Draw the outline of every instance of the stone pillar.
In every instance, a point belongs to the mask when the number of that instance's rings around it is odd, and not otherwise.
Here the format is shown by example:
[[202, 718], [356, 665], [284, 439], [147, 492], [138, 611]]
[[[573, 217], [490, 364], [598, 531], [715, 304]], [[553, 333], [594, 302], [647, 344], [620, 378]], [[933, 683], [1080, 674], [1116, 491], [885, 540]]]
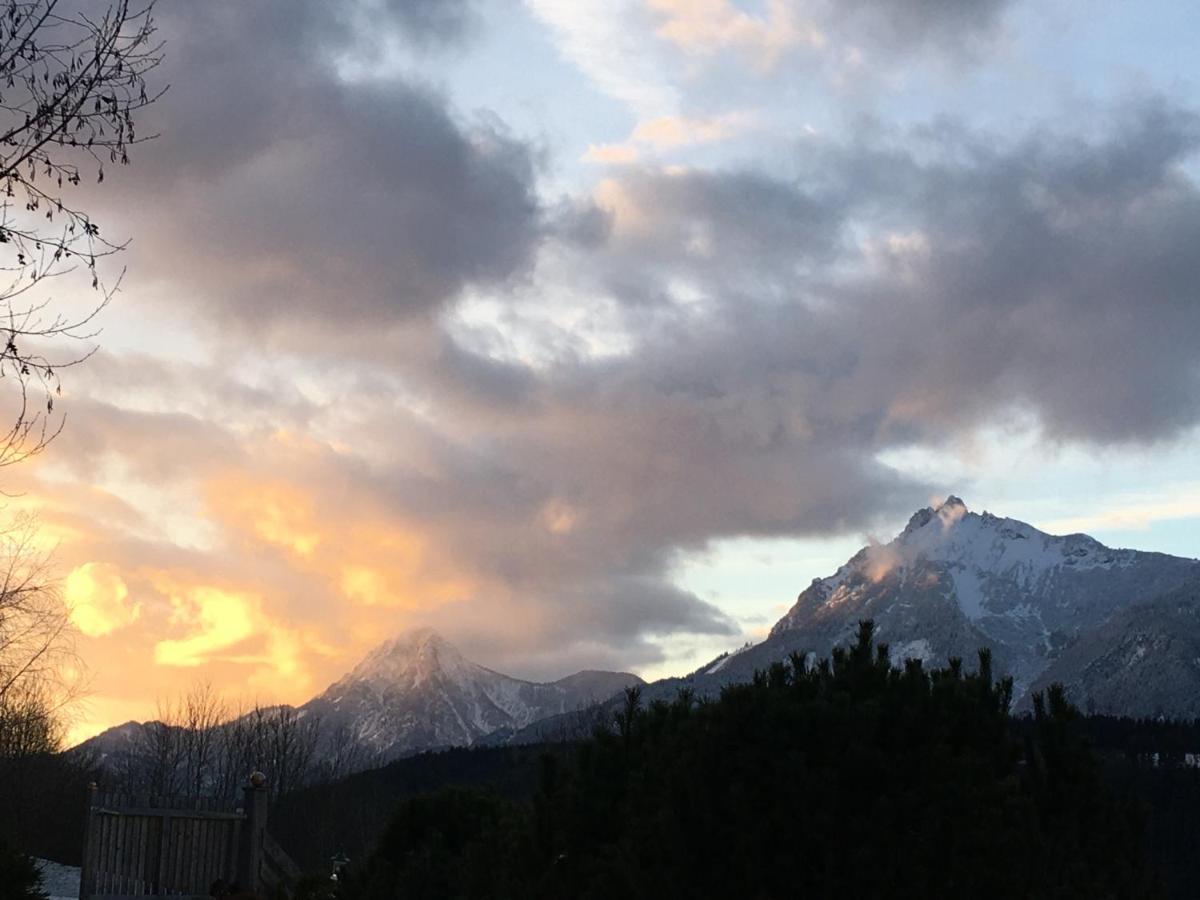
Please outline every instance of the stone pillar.
[[241, 826], [237, 871], [237, 883], [241, 891], [257, 893], [263, 889], [262, 872], [263, 836], [267, 825], [268, 795], [265, 776], [259, 771], [250, 776], [249, 783], [244, 789], [244, 819]]

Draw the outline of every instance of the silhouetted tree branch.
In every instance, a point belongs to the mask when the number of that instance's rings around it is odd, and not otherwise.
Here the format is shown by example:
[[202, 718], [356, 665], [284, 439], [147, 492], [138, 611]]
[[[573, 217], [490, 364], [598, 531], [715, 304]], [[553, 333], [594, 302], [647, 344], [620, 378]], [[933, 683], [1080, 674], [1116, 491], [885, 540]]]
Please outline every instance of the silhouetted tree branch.
[[[70, 202], [69, 194], [87, 178], [102, 182], [106, 165], [128, 165], [130, 147], [155, 137], [136, 132], [136, 114], [159, 98], [165, 89], [148, 92], [145, 78], [163, 59], [151, 12], [154, 1], [95, 3], [84, 0], [0, 0], [0, 246], [0, 381], [14, 382], [15, 409], [9, 430], [0, 433], [0, 468], [40, 452], [61, 430], [61, 417], [54, 421], [54, 402], [61, 389], [59, 372], [86, 359], [94, 349], [69, 349], [96, 336], [95, 319], [119, 288], [120, 277], [105, 285], [96, 262], [126, 247], [101, 235], [99, 226], [82, 207]], [[46, 291], [53, 280], [74, 272], [84, 274], [100, 297], [91, 307], [78, 315], [61, 312]]]

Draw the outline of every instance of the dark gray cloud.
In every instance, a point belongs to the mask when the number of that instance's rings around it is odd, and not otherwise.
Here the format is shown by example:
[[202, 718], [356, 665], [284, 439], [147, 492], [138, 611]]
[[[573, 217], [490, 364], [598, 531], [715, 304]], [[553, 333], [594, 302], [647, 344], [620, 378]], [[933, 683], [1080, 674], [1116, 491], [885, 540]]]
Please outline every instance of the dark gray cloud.
[[143, 276], [160, 275], [188, 283], [191, 297], [206, 302], [205, 317], [265, 327], [284, 319], [321, 321], [335, 314], [344, 327], [374, 328], [437, 309], [469, 284], [499, 284], [523, 271], [540, 237], [541, 210], [534, 191], [535, 155], [494, 119], [469, 123], [458, 117], [435, 87], [408, 79], [369, 74], [390, 33], [423, 43], [450, 40], [467, 26], [470, 3], [368, 0], [336, 4], [276, 1], [244, 4], [174, 4], [164, 7], [160, 24], [170, 50], [161, 75], [172, 83], [169, 98], [151, 109], [143, 125], [162, 134], [118, 185], [123, 201], [142, 199], [140, 215], [121, 223], [139, 237], [129, 260]]
[[994, 36], [1002, 22], [1004, 13], [1015, 4], [1014, 0], [828, 0], [821, 5], [820, 18], [825, 28], [833, 31], [849, 42], [894, 52], [908, 53], [933, 48], [953, 56], [968, 55]]
[[[831, 262], [838, 248], [840, 210], [823, 195], [755, 171], [714, 172], [693, 170], [669, 174], [644, 169], [625, 176], [610, 199], [617, 213], [634, 208], [624, 226], [609, 232], [610, 251], [621, 254], [626, 265], [608, 267], [605, 280], [628, 302], [640, 297], [647, 302], [663, 299], [654, 292], [663, 275], [687, 274], [703, 292], [744, 293], [762, 298], [816, 264]], [[678, 261], [687, 260], [682, 271]]]
[[1114, 120], [1107, 138], [1087, 141], [1044, 133], [1012, 143], [982, 137], [949, 147], [943, 158], [892, 160], [889, 176], [877, 173], [888, 164], [867, 154], [846, 160], [848, 185], [865, 166], [882, 178], [878, 217], [921, 234], [927, 249], [886, 262], [876, 274], [849, 279], [828, 292], [837, 307], [851, 311], [851, 323], [863, 346], [861, 370], [894, 408], [908, 400], [915, 411], [892, 420], [926, 437], [940, 428], [968, 427], [1016, 404], [1035, 410], [1050, 435], [1099, 443], [1167, 439], [1198, 423], [1196, 339], [1200, 334], [1200, 265], [1191, 249], [1200, 233], [1200, 193], [1184, 167], [1200, 145], [1200, 119], [1155, 100], [1128, 109]]
[[[1200, 336], [1199, 263], [1191, 249], [1200, 231], [1200, 193], [1184, 168], [1200, 142], [1200, 123], [1192, 113], [1149, 99], [1116, 115], [1105, 137], [1087, 140], [1046, 132], [1009, 140], [946, 126], [907, 136], [871, 133], [844, 144], [808, 145], [795, 182], [758, 178], [759, 195], [746, 190], [746, 173], [706, 173], [689, 205], [670, 202], [684, 182], [676, 175], [637, 173], [626, 182], [633, 207], [598, 254], [581, 254], [577, 262], [637, 311], [649, 296], [662, 302], [657, 328], [641, 328], [638, 354], [598, 378], [635, 378], [629, 402], [663, 386], [679, 402], [701, 399], [714, 408], [778, 380], [776, 424], [797, 415], [813, 432], [869, 453], [905, 441], [935, 439], [1020, 407], [1034, 410], [1050, 435], [1101, 442], [1168, 438], [1198, 422], [1196, 338]], [[678, 284], [698, 283], [706, 294], [707, 312], [680, 311]], [[683, 235], [699, 227], [709, 236], [700, 253]], [[646, 221], [656, 237], [641, 237]]]
[[476, 10], [474, 0], [381, 0], [367, 9], [363, 17], [362, 27], [366, 30], [371, 28], [381, 12], [398, 20], [402, 25], [402, 33], [411, 41], [421, 44], [449, 42], [460, 38], [469, 31], [474, 22]]

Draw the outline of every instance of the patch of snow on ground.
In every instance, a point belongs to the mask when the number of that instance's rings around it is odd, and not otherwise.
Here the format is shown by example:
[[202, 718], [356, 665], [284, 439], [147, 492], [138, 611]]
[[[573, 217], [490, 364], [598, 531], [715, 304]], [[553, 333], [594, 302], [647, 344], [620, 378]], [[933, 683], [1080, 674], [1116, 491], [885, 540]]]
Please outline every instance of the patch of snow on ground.
[[36, 862], [42, 873], [43, 889], [49, 896], [51, 900], [78, 900], [79, 895], [81, 870], [77, 867], [68, 866], [44, 859], [37, 859]]

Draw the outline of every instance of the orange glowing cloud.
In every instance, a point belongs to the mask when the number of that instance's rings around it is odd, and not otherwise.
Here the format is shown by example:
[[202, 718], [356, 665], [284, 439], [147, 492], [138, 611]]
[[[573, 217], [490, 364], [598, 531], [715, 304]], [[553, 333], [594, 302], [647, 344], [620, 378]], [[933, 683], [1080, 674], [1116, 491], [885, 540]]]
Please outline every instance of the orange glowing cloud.
[[610, 165], [628, 165], [636, 162], [641, 158], [643, 150], [650, 148], [660, 151], [727, 140], [753, 124], [756, 118], [750, 113], [734, 112], [717, 116], [694, 118], [663, 116], [639, 122], [624, 142], [589, 146], [581, 161]]
[[128, 588], [114, 565], [103, 563], [87, 563], [73, 569], [65, 579], [63, 585], [63, 598], [69, 611], [71, 621], [85, 636], [98, 637], [109, 634], [136, 621], [141, 613], [140, 604], [130, 601]]
[[200, 666], [254, 634], [256, 630], [255, 620], [259, 602], [257, 598], [213, 587], [200, 586], [171, 591], [170, 600], [174, 610], [170, 623], [187, 631], [185, 638], [161, 640], [155, 644], [154, 661], [160, 665], [186, 667]]
[[815, 28], [798, 20], [790, 4], [784, 0], [768, 0], [764, 16], [755, 16], [740, 9], [730, 0], [647, 0], [649, 8], [663, 18], [657, 34], [684, 52], [705, 56], [731, 48], [741, 51], [761, 70], [770, 70], [784, 53], [799, 45], [821, 48], [825, 43], [825, 36]]
[[589, 144], [588, 149], [580, 159], [585, 162], [609, 165], [626, 165], [636, 162], [640, 156], [637, 148], [627, 143], [617, 144]]
[[254, 534], [271, 544], [285, 548], [302, 557], [310, 557], [321, 541], [316, 522], [316, 515], [311, 498], [299, 489], [280, 480], [261, 485], [243, 474], [234, 474], [218, 479], [210, 488], [210, 492], [216, 495], [224, 518], [248, 524]]

